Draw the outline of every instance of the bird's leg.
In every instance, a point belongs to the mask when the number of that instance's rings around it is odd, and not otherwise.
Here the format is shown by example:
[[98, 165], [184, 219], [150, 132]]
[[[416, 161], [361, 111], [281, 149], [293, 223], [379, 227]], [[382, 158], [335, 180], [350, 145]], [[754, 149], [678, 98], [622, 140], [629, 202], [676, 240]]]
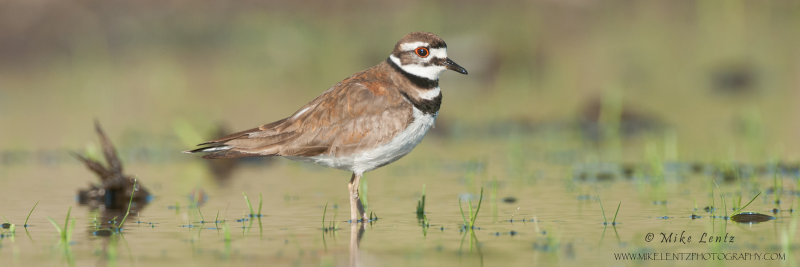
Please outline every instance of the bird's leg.
[[350, 218], [352, 222], [357, 222], [360, 216], [364, 223], [368, 220], [360, 199], [358, 190], [362, 174], [353, 173], [353, 175], [348, 185], [350, 196], [350, 202], [351, 216]]

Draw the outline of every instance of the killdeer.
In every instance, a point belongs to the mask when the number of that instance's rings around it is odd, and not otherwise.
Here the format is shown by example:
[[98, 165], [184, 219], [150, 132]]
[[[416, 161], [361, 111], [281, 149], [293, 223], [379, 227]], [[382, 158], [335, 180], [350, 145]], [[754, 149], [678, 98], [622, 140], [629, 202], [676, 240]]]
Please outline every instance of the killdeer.
[[432, 33], [414, 32], [406, 35], [396, 43], [392, 52], [386, 60], [374, 66], [350, 76], [327, 90], [287, 118], [200, 144], [201, 148], [184, 152], [189, 153], [207, 152], [204, 158], [231, 158], [261, 156], [282, 156], [290, 159], [305, 161], [352, 172], [352, 176], [348, 185], [350, 196], [351, 219], [354, 223], [360, 219], [367, 222], [367, 216], [360, 202], [358, 186], [364, 173], [395, 161], [407, 154], [418, 144], [433, 125], [441, 105], [442, 95], [439, 86], [439, 74], [448, 69], [467, 75], [467, 70], [448, 58], [444, 40]]

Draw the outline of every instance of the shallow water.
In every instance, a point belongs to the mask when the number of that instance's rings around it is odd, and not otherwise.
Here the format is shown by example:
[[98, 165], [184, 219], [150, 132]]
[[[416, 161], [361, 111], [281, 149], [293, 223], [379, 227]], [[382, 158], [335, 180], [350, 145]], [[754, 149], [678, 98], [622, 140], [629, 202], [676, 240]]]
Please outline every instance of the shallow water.
[[[635, 262], [644, 265], [791, 265], [798, 261], [798, 212], [790, 213], [797, 205], [797, 171], [783, 169], [777, 181], [770, 171], [730, 182], [715, 177], [710, 169], [696, 174], [688, 163], [662, 162], [663, 178], [651, 175], [646, 162], [626, 161], [639, 164], [628, 179], [620, 170], [622, 160], [599, 161], [593, 144], [577, 145], [573, 142], [554, 143], [550, 134], [522, 133], [495, 139], [490, 145], [479, 142], [483, 139], [429, 137], [414, 152], [396, 163], [366, 174], [369, 207], [380, 219], [365, 226], [359, 240], [359, 224], [350, 224], [346, 189], [349, 173], [281, 159], [242, 164], [226, 181], [214, 180], [201, 159], [177, 154], [161, 157], [127, 157], [126, 173], [134, 174], [154, 196], [152, 202], [125, 223], [123, 233], [108, 237], [94, 236], [96, 212], [75, 202], [76, 191], [95, 179], [90, 172], [68, 158], [46, 165], [36, 160], [2, 166], [0, 185], [3, 219], [16, 224], [16, 232], [0, 238], [0, 262], [4, 265], [165, 265], [190, 266], [279, 264], [284, 265], [436, 266], [561, 265], [628, 265], [632, 262], [614, 259], [616, 252], [695, 253], [684, 257], [708, 257], [712, 253], [763, 253], [783, 260], [648, 260]], [[740, 191], [744, 204], [758, 192], [763, 194], [744, 210], [774, 215], [777, 219], [756, 224], [739, 224], [723, 219], [722, 193], [729, 215]], [[474, 232], [464, 231], [459, 199], [477, 204], [481, 186], [485, 194]], [[48, 217], [62, 224], [70, 205], [75, 222], [70, 244], [64, 247]], [[414, 212], [424, 184], [426, 189], [426, 214], [431, 226], [423, 230]], [[241, 193], [247, 193], [257, 210], [259, 193], [263, 196], [263, 218], [247, 218], [249, 211]], [[731, 243], [698, 243], [703, 234], [734, 237]], [[322, 231], [322, 214], [327, 202], [327, 221], [335, 221], [336, 231]], [[779, 182], [783, 185], [780, 206], [774, 204], [775, 195], [769, 188]], [[694, 238], [689, 242], [663, 240], [671, 233]], [[21, 227], [31, 207], [40, 200], [27, 229]], [[715, 217], [702, 209], [713, 204], [719, 207]], [[616, 225], [610, 225], [617, 204], [621, 203]], [[202, 200], [198, 208], [192, 208], [192, 194]], [[230, 243], [225, 242], [225, 224], [230, 230]], [[600, 199], [609, 224], [604, 226]], [[469, 143], [484, 150], [464, 149]], [[503, 201], [507, 196], [517, 199], [512, 204]], [[634, 145], [625, 151], [641, 150]], [[771, 213], [776, 206], [784, 211]], [[217, 217], [225, 223], [212, 223]]]

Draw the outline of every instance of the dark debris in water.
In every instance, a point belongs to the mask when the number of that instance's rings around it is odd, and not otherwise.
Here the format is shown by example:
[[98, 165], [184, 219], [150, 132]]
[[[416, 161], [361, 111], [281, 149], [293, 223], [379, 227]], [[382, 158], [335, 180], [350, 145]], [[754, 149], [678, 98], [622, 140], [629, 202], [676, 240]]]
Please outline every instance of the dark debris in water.
[[508, 196], [506, 197], [505, 197], [501, 200], [505, 203], [512, 204], [517, 202], [517, 198], [516, 198], [512, 196]]
[[636, 171], [637, 167], [636, 165], [632, 164], [623, 164], [622, 168], [622, 172], [625, 177], [630, 179], [631, 178], [632, 178]]
[[611, 181], [615, 179], [615, 174], [610, 172], [601, 172], [597, 174], [597, 180], [600, 181]]
[[518, 232], [512, 230], [508, 232], [497, 232], [493, 233], [494, 236], [498, 236], [505, 235], [514, 236], [518, 234]]
[[[153, 226], [160, 223], [154, 222], [147, 222], [138, 220], [133, 223], [140, 224], [146, 224], [152, 226]], [[220, 221], [216, 221], [219, 223], [224, 222], [224, 220]]]
[[[464, 232], [466, 231], [471, 228], [465, 225], [462, 225], [459, 230], [459, 232]], [[474, 230], [481, 230], [481, 228], [476, 226], [472, 226], [471, 229]]]
[[624, 168], [618, 164], [612, 163], [584, 163], [573, 167], [573, 176], [575, 180], [583, 182], [611, 182], [623, 176]]
[[537, 251], [546, 252], [553, 252], [558, 250], [559, 248], [557, 244], [553, 240], [545, 238], [537, 238], [537, 239], [533, 244], [533, 249]]
[[[663, 167], [671, 172], [680, 174], [691, 173], [702, 175], [709, 175], [719, 182], [730, 183], [753, 177], [764, 176], [771, 178], [776, 174], [787, 176], [800, 176], [800, 163], [794, 162], [782, 162], [763, 164], [747, 164], [734, 162], [726, 164], [711, 164], [699, 162], [666, 162]], [[630, 180], [638, 175], [645, 175], [653, 170], [651, 167], [639, 164], [628, 163], [600, 162], [598, 163], [583, 163], [573, 166], [573, 179], [582, 182], [592, 182], [615, 181], [621, 178]], [[800, 191], [787, 193], [793, 195], [800, 195]], [[773, 192], [774, 188], [766, 192], [768, 193]]]
[[123, 173], [123, 167], [115, 148], [102, 129], [99, 123], [95, 121], [95, 128], [96, 132], [99, 137], [106, 165], [77, 153], [72, 153], [75, 157], [85, 164], [87, 168], [96, 174], [100, 180], [100, 185], [91, 185], [89, 189], [79, 190], [78, 199], [80, 204], [87, 205], [94, 208], [103, 207], [106, 209], [126, 210], [133, 194], [132, 212], [139, 210], [142, 207], [150, 200], [150, 193], [140, 183], [135, 181], [133, 177]]
[[[131, 176], [124, 174], [122, 163], [114, 146], [105, 134], [99, 123], [95, 121], [95, 130], [99, 138], [103, 155], [105, 160], [105, 164], [77, 153], [71, 153], [99, 178], [100, 184], [93, 184], [87, 189], [79, 190], [77, 199], [80, 204], [88, 206], [92, 209], [99, 211], [99, 219], [100, 225], [103, 229], [110, 228], [116, 229], [120, 227], [118, 219], [126, 217], [129, 208], [130, 219], [134, 219], [137, 215], [152, 198], [149, 192], [136, 180]], [[90, 233], [95, 234], [91, 229]]]
[[690, 164], [690, 168], [693, 173], [699, 174], [704, 173], [704, 172], [706, 168], [705, 164], [698, 162], [694, 162]]
[[[617, 125], [618, 129], [613, 129], [623, 137], [627, 138], [647, 133], [659, 132], [667, 126], [659, 117], [647, 111], [641, 110], [626, 103], [619, 103], [619, 112], [617, 115], [619, 120]], [[608, 103], [604, 103], [603, 97], [597, 96], [589, 98], [582, 106], [579, 121], [580, 129], [584, 136], [589, 140], [599, 141], [605, 138], [609, 137], [607, 129], [610, 126], [601, 119], [602, 115], [604, 109], [608, 109]]]
[[731, 220], [735, 222], [742, 223], [757, 223], [764, 222], [775, 219], [775, 217], [769, 215], [753, 212], [743, 212], [738, 214], [731, 216]]
[[758, 87], [759, 70], [750, 62], [736, 60], [738, 61], [727, 62], [712, 69], [710, 75], [711, 84], [712, 84], [715, 92], [722, 94], [735, 95], [754, 92]]
[[99, 229], [91, 233], [95, 236], [107, 237], [112, 235], [114, 233], [113, 230], [109, 229]]

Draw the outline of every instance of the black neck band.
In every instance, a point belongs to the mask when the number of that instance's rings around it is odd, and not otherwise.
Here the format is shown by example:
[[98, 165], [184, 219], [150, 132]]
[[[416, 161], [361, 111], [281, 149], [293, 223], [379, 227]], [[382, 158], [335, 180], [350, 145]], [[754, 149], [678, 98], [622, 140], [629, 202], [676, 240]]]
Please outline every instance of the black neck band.
[[436, 114], [439, 110], [441, 105], [442, 99], [442, 95], [441, 93], [437, 96], [430, 100], [426, 99], [420, 99], [418, 100], [411, 97], [406, 93], [401, 91], [401, 93], [405, 99], [412, 103], [414, 106], [416, 108], [425, 114]]
[[438, 87], [438, 80], [433, 80], [423, 77], [418, 76], [407, 72], [400, 67], [391, 60], [391, 58], [387, 58], [386, 62], [396, 70], [401, 73], [411, 82], [415, 85], [423, 89], [432, 89]]

